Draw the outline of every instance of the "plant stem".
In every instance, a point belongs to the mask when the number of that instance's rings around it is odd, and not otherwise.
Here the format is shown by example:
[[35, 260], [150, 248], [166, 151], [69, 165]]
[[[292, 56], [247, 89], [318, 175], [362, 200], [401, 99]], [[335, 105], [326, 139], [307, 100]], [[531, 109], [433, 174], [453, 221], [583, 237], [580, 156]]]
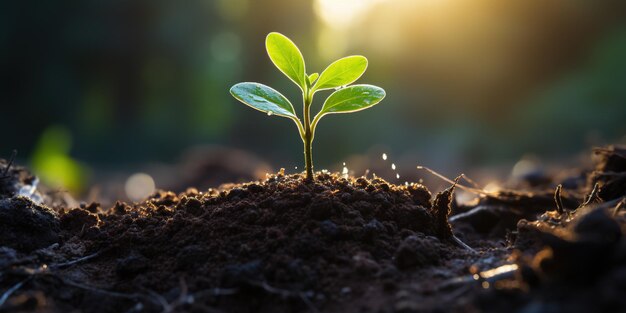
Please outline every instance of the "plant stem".
[[310, 106], [312, 102], [312, 96], [307, 87], [303, 94], [304, 106], [303, 110], [304, 124], [304, 136], [303, 140], [304, 144], [305, 166], [306, 170], [306, 181], [313, 181], [313, 173], [312, 150], [313, 132], [311, 127], [310, 112]]
[[312, 152], [312, 138], [308, 138], [304, 143], [305, 155], [306, 177], [307, 182], [308, 181], [312, 181], [313, 179], [313, 173]]

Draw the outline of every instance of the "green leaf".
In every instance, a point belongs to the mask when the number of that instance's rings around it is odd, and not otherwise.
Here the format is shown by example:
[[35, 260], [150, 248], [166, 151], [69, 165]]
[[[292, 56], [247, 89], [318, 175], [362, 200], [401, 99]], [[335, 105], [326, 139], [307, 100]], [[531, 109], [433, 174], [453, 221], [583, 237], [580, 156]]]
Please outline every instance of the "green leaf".
[[249, 82], [242, 82], [231, 87], [230, 92], [236, 99], [249, 106], [255, 109], [266, 113], [269, 115], [276, 115], [290, 118], [298, 120], [293, 107], [289, 100], [277, 91], [268, 86], [259, 83]]
[[381, 101], [386, 96], [385, 91], [381, 88], [376, 86], [362, 84], [364, 85], [355, 85], [344, 88], [334, 92], [327, 98], [321, 110], [314, 119], [320, 119], [324, 114], [341, 113], [350, 113], [366, 109], [373, 106]]
[[368, 63], [367, 59], [365, 57], [356, 55], [357, 56], [349, 56], [338, 60], [329, 65], [321, 74], [313, 90], [321, 90], [334, 88], [351, 84], [359, 78], [366, 70]]
[[319, 74], [318, 73], [314, 73], [308, 76], [309, 83], [310, 85], [314, 84], [317, 79], [319, 76]]
[[266, 38], [266, 49], [270, 58], [277, 68], [299, 86], [303, 91], [306, 87], [306, 82], [305, 65], [303, 57], [296, 45], [287, 37], [277, 32], [271, 32]]

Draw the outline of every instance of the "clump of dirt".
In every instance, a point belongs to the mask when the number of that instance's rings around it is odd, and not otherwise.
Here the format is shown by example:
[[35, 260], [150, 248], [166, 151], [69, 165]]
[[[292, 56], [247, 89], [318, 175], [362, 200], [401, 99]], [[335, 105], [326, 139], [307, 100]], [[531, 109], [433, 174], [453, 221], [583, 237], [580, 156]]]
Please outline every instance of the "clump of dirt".
[[0, 199], [10, 198], [11, 197], [19, 194], [20, 190], [26, 186], [31, 186], [37, 182], [37, 178], [33, 175], [24, 167], [15, 165], [14, 162], [15, 152], [10, 160], [0, 159]]
[[28, 252], [38, 249], [47, 247], [58, 242], [60, 229], [57, 213], [44, 206], [37, 205], [27, 198], [21, 197], [14, 197], [0, 200], [0, 246], [6, 246], [21, 251]]
[[46, 247], [59, 241], [59, 227], [58, 216], [56, 212], [33, 201], [29, 196], [41, 199], [40, 195], [35, 193], [35, 187], [38, 179], [25, 168], [14, 164], [15, 151], [10, 160], [0, 159], [0, 245], [21, 251], [27, 252]]
[[599, 193], [596, 195], [604, 201], [608, 201], [623, 197], [626, 189], [626, 147], [614, 146], [609, 146], [605, 148], [598, 148], [594, 149], [594, 153], [597, 160], [596, 168], [589, 177], [590, 182], [589, 186], [599, 186]]

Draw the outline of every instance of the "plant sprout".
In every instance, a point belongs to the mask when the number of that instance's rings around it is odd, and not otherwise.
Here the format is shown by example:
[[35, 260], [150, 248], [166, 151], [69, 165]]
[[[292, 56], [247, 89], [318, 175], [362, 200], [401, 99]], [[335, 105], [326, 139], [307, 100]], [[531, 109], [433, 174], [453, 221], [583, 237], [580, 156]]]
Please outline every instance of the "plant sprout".
[[[273, 115], [285, 117], [294, 121], [298, 128], [300, 136], [304, 144], [306, 178], [309, 182], [313, 179], [312, 143], [317, 125], [322, 117], [328, 114], [357, 112], [373, 106], [381, 101], [385, 96], [385, 91], [381, 88], [376, 86], [363, 84], [348, 86], [360, 78], [367, 68], [368, 62], [364, 56], [357, 55], [344, 57], [330, 64], [321, 74], [315, 73], [307, 74], [303, 57], [296, 45], [288, 38], [280, 33], [272, 32], [266, 36], [266, 49], [270, 58], [276, 67], [301, 89], [303, 100], [303, 123], [298, 117], [290, 101], [279, 92], [268, 86], [254, 82], [244, 82], [234, 85], [230, 90], [231, 94], [239, 101], [257, 110]], [[330, 89], [336, 90], [326, 99], [320, 111], [311, 119], [310, 108], [316, 92]]]

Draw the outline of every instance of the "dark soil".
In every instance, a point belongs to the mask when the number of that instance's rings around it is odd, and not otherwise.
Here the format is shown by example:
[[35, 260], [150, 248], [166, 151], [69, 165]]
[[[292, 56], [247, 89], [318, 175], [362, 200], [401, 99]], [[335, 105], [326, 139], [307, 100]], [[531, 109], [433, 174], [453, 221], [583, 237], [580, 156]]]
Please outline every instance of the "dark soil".
[[[306, 183], [300, 175], [271, 174], [264, 181], [224, 186], [204, 192], [191, 189], [179, 195], [161, 190], [142, 203], [119, 203], [107, 210], [94, 203], [71, 209], [42, 195], [20, 193], [22, 187], [31, 185], [35, 178], [22, 168], [11, 168], [0, 182], [0, 312], [65, 312], [437, 312], [626, 312], [626, 252], [624, 202], [626, 191], [626, 154], [623, 148], [609, 147], [595, 150], [597, 167], [557, 182], [551, 179], [515, 186], [497, 193], [480, 192], [474, 203], [459, 205], [454, 200], [455, 185], [434, 196], [424, 186], [416, 184], [397, 186], [380, 179], [350, 178], [323, 172], [317, 173], [314, 183]], [[0, 175], [8, 163], [0, 160]], [[556, 185], [560, 183], [564, 186], [555, 196]]]

